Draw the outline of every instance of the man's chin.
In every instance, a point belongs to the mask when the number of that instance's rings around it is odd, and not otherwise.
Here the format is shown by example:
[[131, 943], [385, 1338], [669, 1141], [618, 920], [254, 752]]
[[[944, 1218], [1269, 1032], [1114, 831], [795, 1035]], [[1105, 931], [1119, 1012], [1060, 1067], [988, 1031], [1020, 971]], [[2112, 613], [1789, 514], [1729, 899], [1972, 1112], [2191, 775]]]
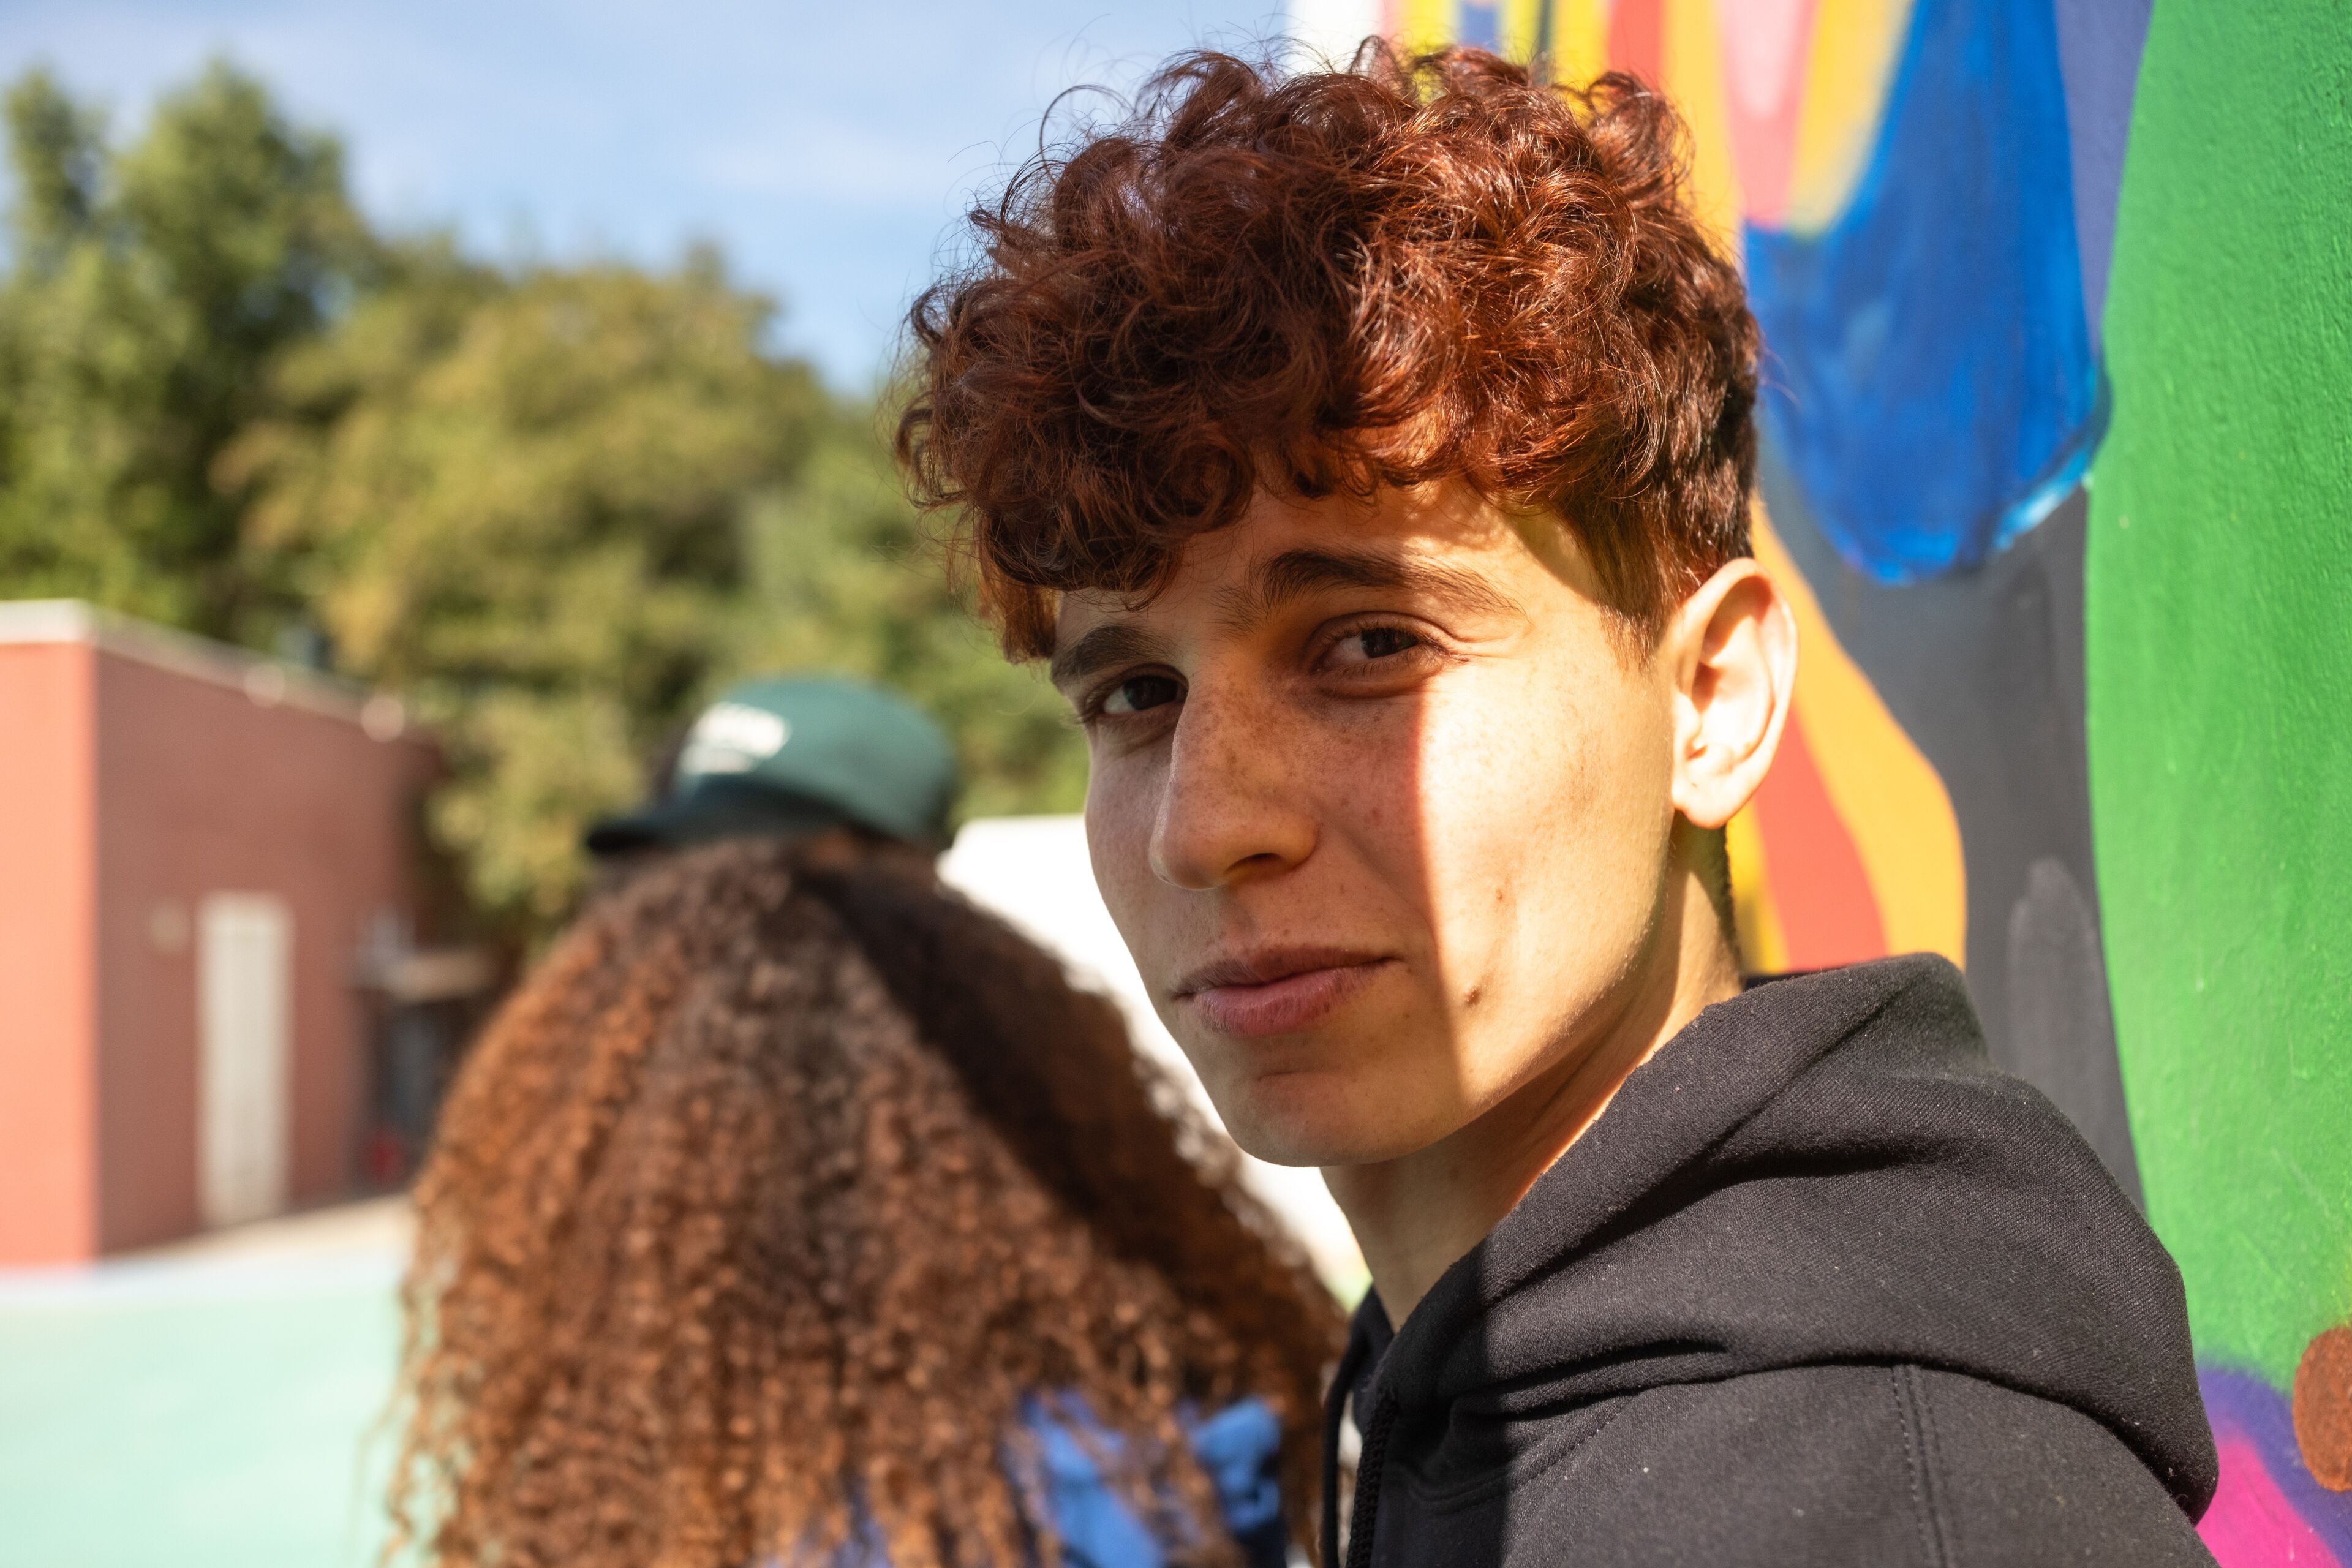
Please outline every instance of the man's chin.
[[1325, 1079], [1320, 1082], [1307, 1081], [1316, 1075], [1290, 1074], [1257, 1080], [1234, 1104], [1220, 1100], [1220, 1112], [1234, 1142], [1248, 1154], [1272, 1164], [1298, 1167], [1330, 1167], [1379, 1163], [1412, 1153], [1437, 1140], [1425, 1127], [1401, 1128], [1390, 1118], [1366, 1116], [1349, 1106], [1346, 1087]]

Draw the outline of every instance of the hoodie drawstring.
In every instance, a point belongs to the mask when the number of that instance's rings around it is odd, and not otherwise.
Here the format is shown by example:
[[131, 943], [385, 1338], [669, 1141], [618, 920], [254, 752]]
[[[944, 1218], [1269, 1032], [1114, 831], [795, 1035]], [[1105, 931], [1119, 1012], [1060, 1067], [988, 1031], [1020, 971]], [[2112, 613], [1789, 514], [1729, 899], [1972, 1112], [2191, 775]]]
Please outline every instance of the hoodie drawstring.
[[[1339, 1517], [1339, 1437], [1354, 1385], [1372, 1350], [1370, 1339], [1359, 1324], [1353, 1326], [1335, 1374], [1325, 1411], [1323, 1452], [1322, 1568], [1340, 1568]], [[1395, 1399], [1384, 1389], [1373, 1394], [1371, 1413], [1360, 1425], [1362, 1438], [1349, 1524], [1346, 1568], [1370, 1568], [1379, 1490], [1385, 1462], [1385, 1449], [1395, 1414]]]
[[1375, 1394], [1370, 1422], [1363, 1427], [1355, 1494], [1350, 1512], [1349, 1533], [1346, 1568], [1370, 1568], [1380, 1489], [1385, 1466], [1385, 1449], [1397, 1410], [1394, 1397], [1383, 1390]]
[[1322, 1456], [1322, 1503], [1320, 1525], [1322, 1568], [1339, 1568], [1339, 1443], [1351, 1389], [1369, 1354], [1370, 1346], [1363, 1332], [1352, 1327], [1334, 1375], [1324, 1410]]
[[[1324, 1514], [1322, 1523], [1322, 1568], [1340, 1568], [1339, 1558], [1339, 1435], [1348, 1422], [1348, 1401], [1355, 1393], [1355, 1380], [1364, 1374], [1364, 1362], [1371, 1358], [1371, 1341], [1361, 1323], [1348, 1323], [1348, 1349], [1339, 1353], [1339, 1367], [1331, 1374], [1331, 1392], [1324, 1395]], [[1364, 1471], [1360, 1452], [1354, 1488], [1358, 1503], [1364, 1498]]]

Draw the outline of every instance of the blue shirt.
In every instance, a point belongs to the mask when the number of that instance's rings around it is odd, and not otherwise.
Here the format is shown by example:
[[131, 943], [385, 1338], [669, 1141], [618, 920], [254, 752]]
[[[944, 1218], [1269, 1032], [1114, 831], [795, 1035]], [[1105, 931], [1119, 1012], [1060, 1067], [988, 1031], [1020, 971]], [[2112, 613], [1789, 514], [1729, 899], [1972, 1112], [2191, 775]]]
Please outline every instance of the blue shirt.
[[[1061, 1540], [1066, 1568], [1164, 1568], [1169, 1552], [1109, 1482], [1087, 1451], [1087, 1443], [1112, 1456], [1125, 1447], [1118, 1435], [1100, 1426], [1076, 1397], [1066, 1397], [1054, 1407], [1034, 1397], [1024, 1405], [1023, 1421], [1038, 1442], [1045, 1498]], [[1286, 1568], [1288, 1543], [1278, 1486], [1280, 1427], [1271, 1409], [1261, 1400], [1249, 1397], [1186, 1427], [1194, 1454], [1213, 1487], [1223, 1523], [1238, 1546], [1244, 1568]], [[889, 1568], [884, 1544], [873, 1520], [861, 1512], [852, 1538], [834, 1556], [829, 1568]], [[784, 1568], [781, 1561], [771, 1558], [764, 1568]]]
[[[1245, 1568], [1284, 1568], [1287, 1543], [1278, 1485], [1279, 1423], [1263, 1400], [1244, 1399], [1189, 1427], [1194, 1455], [1213, 1485], [1223, 1522], [1239, 1547]], [[1047, 1495], [1069, 1568], [1162, 1568], [1168, 1553], [1105, 1478], [1074, 1430], [1034, 1400], [1024, 1416], [1041, 1447]], [[1098, 1448], [1115, 1455], [1123, 1445], [1117, 1435], [1095, 1426], [1080, 1408], [1072, 1413]]]

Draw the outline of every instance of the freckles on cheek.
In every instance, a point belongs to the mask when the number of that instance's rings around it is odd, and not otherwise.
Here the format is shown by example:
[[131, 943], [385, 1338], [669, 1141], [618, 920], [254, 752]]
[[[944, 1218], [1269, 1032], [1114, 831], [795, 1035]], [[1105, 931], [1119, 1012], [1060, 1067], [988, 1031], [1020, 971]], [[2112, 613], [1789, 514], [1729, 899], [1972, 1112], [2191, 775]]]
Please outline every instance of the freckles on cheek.
[[1097, 882], [1118, 915], [1120, 894], [1131, 894], [1149, 883], [1152, 796], [1136, 768], [1115, 762], [1106, 764], [1098, 763], [1090, 779], [1084, 816], [1089, 853]]
[[1385, 858], [1402, 853], [1418, 856], [1426, 844], [1431, 818], [1447, 787], [1444, 779], [1432, 775], [1428, 760], [1409, 736], [1390, 736], [1348, 744], [1332, 743], [1318, 747], [1300, 770], [1301, 792], [1326, 803], [1329, 818], [1352, 821], [1360, 836]]

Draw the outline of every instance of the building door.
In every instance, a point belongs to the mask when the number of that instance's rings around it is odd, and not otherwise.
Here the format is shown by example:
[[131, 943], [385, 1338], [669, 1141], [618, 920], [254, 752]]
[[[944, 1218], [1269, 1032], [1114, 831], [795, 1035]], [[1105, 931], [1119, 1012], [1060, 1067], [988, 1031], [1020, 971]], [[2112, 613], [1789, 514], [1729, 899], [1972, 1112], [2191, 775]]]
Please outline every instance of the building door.
[[199, 1173], [201, 1217], [208, 1226], [233, 1224], [277, 1214], [286, 1204], [290, 1060], [292, 925], [284, 900], [263, 893], [215, 893], [204, 899], [199, 920]]

